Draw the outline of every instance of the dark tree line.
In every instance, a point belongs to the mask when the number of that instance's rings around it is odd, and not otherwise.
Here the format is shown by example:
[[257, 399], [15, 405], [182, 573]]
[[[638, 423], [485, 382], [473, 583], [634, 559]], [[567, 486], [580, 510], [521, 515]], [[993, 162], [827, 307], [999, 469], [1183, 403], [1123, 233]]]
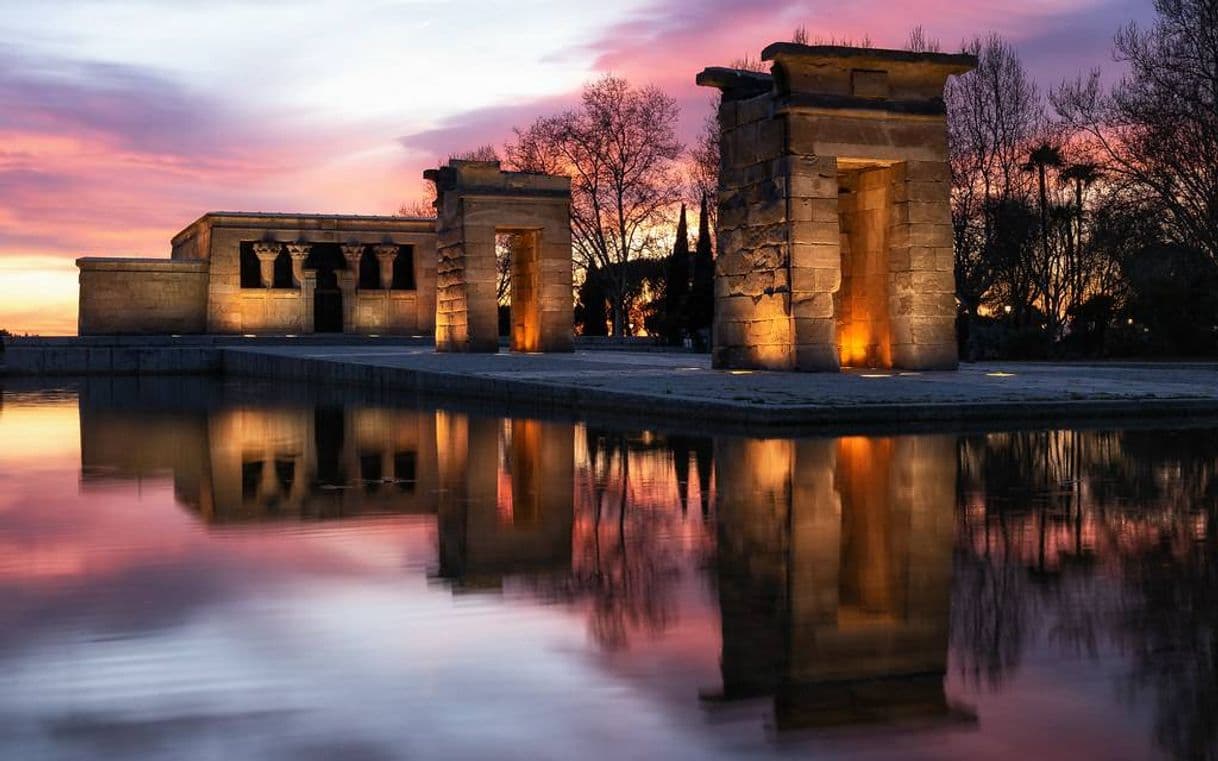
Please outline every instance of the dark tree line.
[[1218, 64], [1218, 3], [1213, 0], [1159, 0], [1157, 22], [1147, 31], [1130, 24], [1115, 35], [1114, 56], [1129, 69], [1106, 93], [1096, 72], [1043, 94], [1027, 74], [1014, 48], [994, 35], [965, 45], [979, 59], [977, 70], [949, 82], [947, 93], [953, 193], [953, 216], [962, 355], [970, 358], [1213, 354], [1218, 348]]
[[[1127, 25], [1114, 38], [1114, 56], [1128, 71], [1106, 91], [1097, 72], [1045, 92], [1031, 79], [1014, 47], [995, 35], [968, 40], [962, 48], [978, 57], [977, 70], [949, 81], [946, 90], [960, 344], [965, 359], [1212, 354], [1218, 351], [1218, 0], [1156, 0], [1157, 19], [1150, 29]], [[688, 152], [675, 135], [677, 108], [674, 100], [654, 87], [635, 87], [621, 78], [607, 77], [586, 85], [579, 107], [535, 121], [504, 148], [507, 169], [571, 175], [577, 326], [584, 335], [658, 334], [671, 344], [707, 343], [713, 311], [713, 239], [718, 182], [719, 130], [714, 110]], [[697, 246], [690, 256], [684, 206], [678, 221], [672, 216], [683, 200], [701, 201]], [[940, 47], [918, 27], [906, 42], [910, 50], [937, 51]], [[759, 68], [761, 63], [742, 59], [740, 68]], [[795, 38], [811, 39], [802, 27]]]

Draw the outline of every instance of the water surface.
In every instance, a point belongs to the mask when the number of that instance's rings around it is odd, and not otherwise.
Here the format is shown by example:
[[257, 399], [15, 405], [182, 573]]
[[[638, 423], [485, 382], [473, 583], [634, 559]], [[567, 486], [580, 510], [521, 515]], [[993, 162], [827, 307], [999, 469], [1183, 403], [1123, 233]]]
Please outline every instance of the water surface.
[[5, 388], [0, 402], [0, 758], [298, 759], [539, 758], [1214, 758], [1218, 698], [1217, 431], [1195, 426], [770, 438], [628, 430], [561, 420], [510, 418], [331, 391], [209, 381], [113, 379], [49, 388]]

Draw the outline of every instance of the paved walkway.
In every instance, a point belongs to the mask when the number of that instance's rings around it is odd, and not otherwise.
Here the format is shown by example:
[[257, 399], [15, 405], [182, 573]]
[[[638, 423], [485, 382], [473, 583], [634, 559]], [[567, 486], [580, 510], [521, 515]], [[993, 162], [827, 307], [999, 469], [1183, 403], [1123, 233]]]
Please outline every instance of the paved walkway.
[[707, 355], [656, 352], [584, 351], [566, 355], [481, 355], [437, 354], [429, 347], [345, 346], [266, 347], [225, 349], [227, 371], [237, 374], [347, 382], [444, 394], [645, 417], [784, 426], [832, 423], [886, 423], [1035, 418], [1050, 422], [1062, 417], [1121, 417], [1178, 414], [1218, 415], [1218, 363], [1114, 363], [1104, 364], [1024, 363], [965, 364], [958, 372], [922, 372], [849, 371], [838, 374], [790, 373], [711, 370]]

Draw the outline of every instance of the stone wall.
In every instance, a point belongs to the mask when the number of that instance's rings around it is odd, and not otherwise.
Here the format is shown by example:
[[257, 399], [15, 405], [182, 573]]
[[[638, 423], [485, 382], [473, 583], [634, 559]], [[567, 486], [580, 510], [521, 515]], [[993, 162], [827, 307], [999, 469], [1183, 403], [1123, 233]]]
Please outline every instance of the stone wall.
[[80, 289], [78, 331], [80, 335], [185, 333], [199, 333], [205, 331], [208, 275], [207, 263], [148, 259], [91, 258], [78, 260]]
[[436, 342], [438, 351], [469, 352], [494, 352], [498, 350], [498, 323], [496, 235], [513, 235], [512, 349], [523, 351], [563, 352], [573, 350], [573, 284], [570, 223], [570, 178], [500, 171], [498, 162], [452, 161], [445, 167], [427, 172], [426, 177], [436, 183], [440, 201], [437, 227]]
[[764, 50], [762, 58], [774, 62], [772, 75], [718, 68], [706, 69], [697, 82], [720, 89], [721, 158], [713, 363], [716, 367], [779, 370], [837, 370], [840, 365], [948, 370], [956, 366], [955, 315], [945, 117], [941, 92], [948, 76], [970, 70], [976, 61], [970, 56], [779, 43]]
[[950, 214], [950, 176], [945, 161], [908, 161], [894, 167], [892, 182], [892, 225], [890, 233], [891, 288], [890, 293], [892, 366], [913, 370], [952, 368], [957, 366], [956, 309], [953, 236]]
[[368, 291], [360, 290], [355, 292], [356, 304], [353, 316], [353, 332], [360, 333], [400, 334], [417, 335], [430, 334], [433, 330], [430, 320], [420, 320], [419, 306], [420, 300], [433, 301], [434, 295], [425, 299], [416, 291]]
[[716, 264], [716, 312], [714, 324], [714, 364], [718, 367], [754, 367], [768, 369], [790, 369], [794, 368], [794, 336], [791, 315], [791, 253], [785, 179], [773, 169], [781, 162], [785, 142], [783, 121], [772, 119], [768, 95], [737, 102], [725, 100], [720, 109], [722, 153], [718, 226], [719, 255]]
[[214, 333], [313, 333], [311, 296], [300, 288], [280, 289], [241, 288], [240, 246], [244, 242], [354, 244], [370, 246], [388, 244], [413, 246], [415, 291], [354, 291], [344, 307], [346, 332], [416, 335], [433, 332], [435, 307], [435, 237], [434, 220], [388, 217], [258, 214], [221, 212], [205, 215], [173, 238], [173, 259], [204, 259], [210, 264], [206, 331]]
[[262, 333], [273, 334], [298, 334], [307, 332], [305, 324], [306, 308], [303, 295], [300, 289], [275, 288], [277, 289], [247, 289], [240, 291], [237, 295], [241, 317], [241, 329], [243, 333], [254, 334]]

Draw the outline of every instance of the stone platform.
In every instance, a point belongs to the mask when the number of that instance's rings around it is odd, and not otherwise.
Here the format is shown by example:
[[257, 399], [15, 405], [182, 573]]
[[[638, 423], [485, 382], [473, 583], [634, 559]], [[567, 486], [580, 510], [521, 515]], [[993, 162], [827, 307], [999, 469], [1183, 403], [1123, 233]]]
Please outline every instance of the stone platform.
[[875, 426], [1012, 421], [1055, 424], [1070, 420], [1186, 415], [1218, 419], [1218, 363], [1114, 363], [1092, 364], [1028, 363], [964, 364], [960, 371], [909, 373], [855, 370], [834, 374], [712, 370], [705, 354], [579, 351], [564, 355], [495, 354], [438, 355], [428, 347], [264, 347], [225, 348], [223, 362], [225, 374], [351, 384], [416, 393], [426, 397], [477, 399], [494, 403], [501, 411], [564, 410], [583, 416], [616, 419], [636, 425], [651, 422], [685, 427], [715, 424], [751, 429], [818, 427], [828, 425]]
[[1171, 416], [1218, 424], [1218, 362], [999, 363], [962, 365], [958, 372], [847, 371], [840, 373], [796, 373], [711, 369], [708, 355], [652, 350], [610, 342], [579, 343], [583, 348], [571, 354], [437, 354], [427, 338], [384, 337], [356, 339], [185, 336], [148, 338], [9, 339], [5, 358], [8, 376], [152, 375], [157, 374], [218, 375], [364, 387], [382, 395], [422, 398], [443, 406], [456, 402], [504, 414], [563, 415], [639, 427], [657, 424], [680, 429], [732, 428], [743, 431], [819, 429], [829, 426], [872, 429], [951, 426], [986, 427], [1065, 424], [1087, 420], [1128, 425], [1135, 420]]

